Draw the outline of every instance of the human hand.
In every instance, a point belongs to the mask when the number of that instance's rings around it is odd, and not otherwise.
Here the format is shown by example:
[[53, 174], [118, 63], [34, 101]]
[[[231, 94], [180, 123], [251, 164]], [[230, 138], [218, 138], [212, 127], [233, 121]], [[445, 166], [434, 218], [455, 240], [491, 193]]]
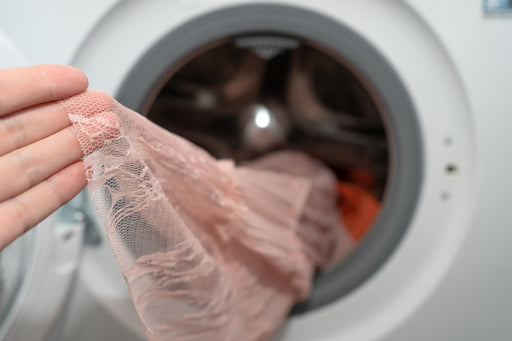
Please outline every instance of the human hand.
[[69, 66], [46, 65], [0, 70], [0, 250], [44, 219], [79, 193], [86, 184], [81, 147], [75, 136], [74, 129], [63, 106], [56, 101], [85, 91], [88, 85], [88, 81], [85, 75], [77, 69]]

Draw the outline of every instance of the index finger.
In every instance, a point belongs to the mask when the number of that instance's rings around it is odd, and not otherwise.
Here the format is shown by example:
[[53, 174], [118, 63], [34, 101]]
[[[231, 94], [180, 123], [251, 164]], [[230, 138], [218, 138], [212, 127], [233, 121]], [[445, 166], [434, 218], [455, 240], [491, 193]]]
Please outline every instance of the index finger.
[[0, 116], [6, 115], [15, 111], [41, 103], [58, 100], [80, 93], [86, 90], [88, 85], [88, 80], [83, 72], [73, 67], [64, 65], [37, 65], [35, 66], [6, 69], [0, 69]]

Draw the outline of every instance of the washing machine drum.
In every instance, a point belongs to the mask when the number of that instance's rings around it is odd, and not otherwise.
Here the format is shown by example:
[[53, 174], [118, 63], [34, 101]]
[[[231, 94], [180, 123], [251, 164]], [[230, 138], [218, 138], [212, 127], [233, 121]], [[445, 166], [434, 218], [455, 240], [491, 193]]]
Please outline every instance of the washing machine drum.
[[[218, 40], [183, 57], [166, 76], [165, 84], [155, 92], [150, 103], [145, 103], [147, 117], [161, 126], [197, 144], [218, 158], [230, 158], [241, 164], [279, 150], [291, 150], [304, 152], [323, 162], [336, 174], [338, 180], [340, 208], [344, 208], [352, 193], [346, 193], [346, 188], [357, 189], [367, 200], [353, 200], [351, 208], [358, 213], [344, 209], [346, 226], [354, 243], [364, 241], [388, 188], [390, 148], [384, 121], [385, 111], [367, 87], [357, 71], [351, 71], [349, 66], [340, 56], [324, 47], [302, 38], [275, 34], [246, 34]], [[316, 302], [311, 300], [296, 306], [293, 313], [310, 309], [334, 300], [335, 296]], [[355, 214], [360, 223], [355, 224], [350, 220]], [[317, 289], [322, 277], [326, 272], [317, 277]]]
[[[364, 282], [389, 256], [404, 234], [414, 209], [421, 182], [422, 153], [415, 113], [408, 95], [399, 79], [382, 56], [360, 37], [337, 23], [308, 12], [295, 13], [289, 8], [280, 8], [286, 13], [284, 21], [271, 20], [261, 12], [263, 22], [251, 21], [253, 27], [239, 27], [227, 19], [230, 14], [239, 18], [251, 11], [243, 7], [222, 11], [191, 21], [172, 32], [147, 52], [126, 78], [117, 96], [120, 102], [145, 115], [154, 122], [202, 147], [218, 158], [231, 158], [240, 164], [277, 150], [296, 150], [307, 153], [326, 164], [337, 176], [340, 184], [352, 185], [370, 198], [374, 205], [364, 206], [364, 200], [355, 203], [353, 209], [364, 217], [351, 232], [357, 244], [353, 251], [332, 267], [316, 275], [314, 288], [308, 300], [295, 306], [293, 313], [300, 313], [334, 302]], [[308, 29], [298, 18], [306, 13], [318, 26], [318, 31]], [[223, 23], [223, 27], [205, 33], [204, 23]], [[333, 31], [338, 32], [335, 40], [327, 40]], [[410, 141], [405, 145], [397, 145], [402, 140]], [[390, 213], [399, 210], [400, 215]], [[344, 199], [341, 189], [340, 200]]]

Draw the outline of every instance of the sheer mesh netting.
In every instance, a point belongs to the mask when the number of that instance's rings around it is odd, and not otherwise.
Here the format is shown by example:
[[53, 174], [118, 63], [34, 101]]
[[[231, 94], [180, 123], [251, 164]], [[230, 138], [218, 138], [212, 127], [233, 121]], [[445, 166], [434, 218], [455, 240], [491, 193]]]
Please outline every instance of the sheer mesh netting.
[[307, 297], [314, 272], [346, 252], [352, 245], [340, 225], [340, 219], [336, 204], [336, 180], [329, 170], [317, 161], [296, 152], [278, 152], [243, 166], [235, 166], [231, 160], [217, 160], [195, 145], [159, 127], [138, 114], [124, 107], [102, 92], [89, 91], [62, 102], [75, 126], [83, 151], [89, 190], [104, 223], [110, 245], [118, 259], [136, 309], [145, 328], [147, 339], [155, 340], [268, 340], [283, 321], [294, 303]]

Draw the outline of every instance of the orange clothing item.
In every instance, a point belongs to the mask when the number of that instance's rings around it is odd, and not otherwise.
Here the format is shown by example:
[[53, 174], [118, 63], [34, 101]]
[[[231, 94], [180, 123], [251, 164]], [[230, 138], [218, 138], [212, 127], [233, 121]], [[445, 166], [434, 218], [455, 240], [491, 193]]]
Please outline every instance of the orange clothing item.
[[355, 241], [359, 241], [366, 233], [369, 229], [375, 218], [380, 206], [378, 200], [365, 190], [358, 186], [350, 183], [342, 182], [338, 182], [337, 188], [339, 197], [338, 206], [342, 214], [342, 217], [344, 224], [351, 234]]

